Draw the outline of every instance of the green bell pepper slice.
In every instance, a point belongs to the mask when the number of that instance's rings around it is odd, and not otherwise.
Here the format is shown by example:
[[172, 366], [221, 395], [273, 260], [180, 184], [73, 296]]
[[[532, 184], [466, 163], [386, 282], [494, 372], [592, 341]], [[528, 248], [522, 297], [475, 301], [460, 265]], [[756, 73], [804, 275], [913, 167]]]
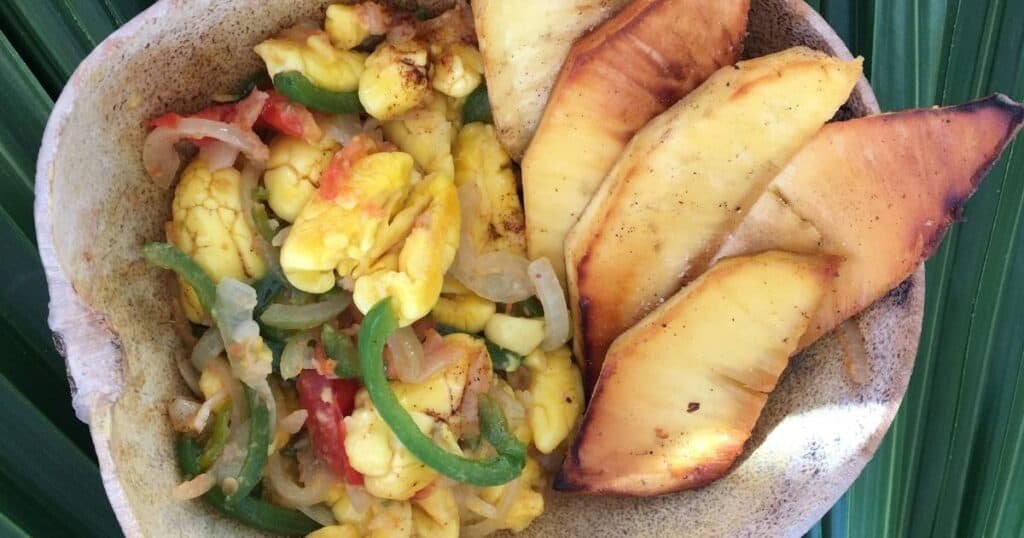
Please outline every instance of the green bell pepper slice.
[[[298, 511], [284, 508], [247, 496], [241, 497], [229, 503], [220, 487], [216, 485], [201, 497], [217, 510], [247, 526], [274, 534], [289, 536], [303, 536], [319, 529], [321, 525]], [[178, 443], [177, 449], [178, 463], [181, 470], [187, 477], [191, 478], [201, 473], [199, 448], [195, 440], [187, 437], [182, 437]]]
[[260, 396], [252, 389], [246, 386], [244, 390], [249, 410], [249, 435], [246, 453], [241, 468], [237, 477], [237, 490], [225, 496], [225, 501], [230, 504], [248, 496], [261, 480], [268, 456], [268, 451], [271, 439], [269, 409], [261, 400]]
[[364, 111], [363, 107], [359, 99], [357, 91], [345, 92], [338, 92], [324, 89], [316, 86], [308, 78], [295, 70], [276, 74], [273, 79], [274, 86], [277, 91], [289, 99], [310, 109], [333, 114], [349, 114], [360, 113]]
[[486, 487], [504, 484], [518, 477], [525, 466], [526, 448], [509, 429], [505, 416], [496, 402], [482, 394], [479, 403], [479, 416], [481, 435], [496, 449], [497, 455], [482, 459], [472, 459], [448, 452], [421, 431], [407, 411], [402, 407], [387, 381], [382, 353], [387, 339], [398, 327], [397, 319], [387, 299], [378, 302], [367, 314], [360, 328], [358, 344], [364, 386], [379, 414], [403, 445], [418, 459], [441, 474], [455, 480], [475, 486]]
[[467, 124], [475, 122], [493, 123], [492, 113], [489, 101], [488, 91], [485, 83], [482, 83], [468, 95], [463, 105], [463, 123]]
[[159, 242], [154, 242], [142, 246], [142, 254], [149, 262], [159, 267], [174, 271], [195, 291], [201, 306], [207, 313], [211, 312], [216, 299], [216, 287], [214, 283], [201, 267], [187, 255], [172, 244]]
[[210, 468], [223, 451], [227, 443], [230, 432], [229, 424], [230, 420], [229, 412], [227, 408], [222, 408], [216, 412], [213, 430], [201, 454], [198, 459], [198, 465], [204, 471]]
[[343, 379], [358, 379], [362, 377], [358, 352], [348, 336], [336, 330], [328, 324], [324, 324], [321, 331], [321, 340], [323, 344], [325, 354], [331, 359], [335, 361], [335, 375]]

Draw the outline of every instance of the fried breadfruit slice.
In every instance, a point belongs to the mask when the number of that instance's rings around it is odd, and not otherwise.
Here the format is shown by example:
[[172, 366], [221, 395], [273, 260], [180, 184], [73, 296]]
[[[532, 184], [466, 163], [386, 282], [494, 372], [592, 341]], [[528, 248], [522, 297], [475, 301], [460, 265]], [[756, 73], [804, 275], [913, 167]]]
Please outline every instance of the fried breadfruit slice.
[[653, 495], [703, 486], [724, 474], [740, 454], [771, 392], [832, 280], [836, 260], [827, 257], [770, 251], [755, 256], [731, 258], [720, 262], [618, 338], [611, 347], [579, 432], [555, 481], [555, 489], [596, 494]]
[[575, 43], [570, 51], [521, 165], [530, 259], [548, 256], [564, 286], [565, 273], [563, 252], [564, 238], [630, 139], [643, 125], [701, 84], [721, 66], [734, 64], [739, 58], [746, 29], [749, 0], [637, 0]]
[[572, 45], [579, 37], [623, 8], [631, 0], [471, 0], [479, 46], [484, 59], [485, 74], [495, 126], [500, 140], [513, 158], [520, 161], [538, 123], [558, 73]]
[[[835, 254], [843, 259], [838, 275], [799, 345], [802, 349], [887, 293], [907, 277], [935, 251], [949, 225], [959, 218], [964, 205], [1024, 122], [1024, 106], [998, 94], [976, 102], [945, 108], [920, 109], [862, 118], [826, 125], [783, 169], [712, 259], [779, 248]], [[805, 232], [809, 227], [821, 235], [816, 241]], [[804, 246], [794, 244], [800, 236]], [[777, 218], [787, 212], [792, 218]]]
[[797, 47], [720, 69], [697, 89], [642, 128], [628, 145], [566, 239], [565, 250], [577, 356], [585, 359], [584, 377], [589, 387], [596, 381], [605, 352], [614, 339], [682, 286], [679, 279], [694, 265], [705, 264], [744, 213], [786, 163], [843, 105], [861, 74], [861, 60], [844, 61], [807, 48]]

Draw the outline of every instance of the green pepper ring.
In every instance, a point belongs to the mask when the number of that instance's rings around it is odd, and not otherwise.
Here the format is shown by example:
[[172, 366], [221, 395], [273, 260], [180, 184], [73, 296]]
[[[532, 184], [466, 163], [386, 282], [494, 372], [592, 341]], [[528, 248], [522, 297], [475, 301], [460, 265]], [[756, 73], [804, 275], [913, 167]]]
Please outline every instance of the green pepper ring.
[[354, 114], [363, 112], [364, 110], [356, 91], [346, 92], [338, 92], [324, 89], [316, 86], [308, 78], [296, 71], [279, 73], [273, 77], [273, 83], [276, 90], [289, 99], [310, 109], [333, 114]]
[[397, 320], [388, 300], [384, 299], [376, 304], [366, 315], [360, 328], [358, 345], [364, 385], [378, 413], [400, 441], [417, 459], [446, 477], [475, 486], [486, 487], [504, 484], [513, 480], [521, 474], [526, 462], [526, 447], [509, 430], [505, 416], [498, 405], [490, 398], [482, 395], [479, 404], [480, 429], [482, 436], [497, 450], [497, 455], [483, 459], [471, 459], [446, 451], [421, 431], [407, 411], [402, 407], [387, 381], [382, 355], [386, 340], [398, 327]]

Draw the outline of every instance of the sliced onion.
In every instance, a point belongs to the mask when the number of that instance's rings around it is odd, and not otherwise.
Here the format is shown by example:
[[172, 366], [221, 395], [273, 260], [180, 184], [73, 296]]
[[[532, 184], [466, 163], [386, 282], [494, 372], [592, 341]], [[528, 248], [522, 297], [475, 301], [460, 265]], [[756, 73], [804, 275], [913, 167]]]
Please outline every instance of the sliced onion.
[[519, 423], [526, 419], [526, 410], [523, 404], [513, 394], [509, 394], [503, 387], [502, 384], [495, 384], [488, 393], [498, 404], [509, 423]]
[[286, 226], [277, 232], [271, 241], [271, 245], [278, 248], [282, 246], [287, 238], [291, 230], [291, 226]]
[[253, 247], [264, 263], [269, 272], [279, 272], [279, 254], [271, 243], [267, 242], [259, 232], [255, 222], [253, 214], [254, 202], [251, 194], [256, 187], [265, 168], [247, 160], [241, 171], [240, 190], [241, 212], [251, 233]]
[[292, 435], [298, 433], [303, 427], [308, 416], [308, 410], [300, 409], [290, 413], [279, 420], [278, 426], [280, 430]]
[[476, 252], [469, 229], [469, 225], [479, 212], [480, 196], [476, 186], [471, 183], [467, 183], [458, 189], [463, 226], [460, 233], [460, 243], [450, 273], [464, 285], [478, 295], [491, 301], [503, 303], [515, 303], [526, 299], [533, 295], [533, 286], [528, 271], [529, 261], [520, 256], [505, 252], [492, 252], [481, 255]]
[[290, 336], [282, 352], [279, 369], [282, 379], [288, 380], [297, 377], [303, 369], [312, 369], [314, 361], [314, 349], [307, 344], [312, 336], [302, 333]]
[[196, 343], [192, 350], [191, 357], [191, 365], [201, 372], [206, 366], [209, 361], [224, 353], [224, 344], [218, 329], [212, 326], [206, 330]]
[[172, 498], [179, 501], [184, 501], [194, 499], [203, 495], [211, 489], [216, 483], [216, 478], [212, 473], [206, 472], [198, 475], [192, 479], [177, 485], [172, 492]]
[[387, 340], [388, 359], [387, 366], [389, 377], [407, 383], [417, 383], [425, 379], [423, 375], [424, 349], [412, 327], [407, 326], [396, 330]]
[[337, 114], [328, 116], [322, 121], [324, 129], [324, 134], [329, 138], [337, 142], [342, 145], [346, 144], [355, 136], [363, 133], [363, 127], [357, 114]]
[[322, 503], [309, 506], [300, 506], [295, 508], [311, 519], [326, 527], [329, 526], [336, 525], [337, 522], [330, 509], [329, 509]]
[[221, 141], [214, 141], [200, 146], [198, 157], [206, 162], [210, 171], [213, 172], [234, 166], [240, 152], [237, 147], [231, 145]]
[[487, 519], [494, 518], [497, 514], [497, 507], [485, 501], [474, 491], [471, 491], [464, 495], [462, 500], [468, 510]]
[[180, 433], [187, 433], [192, 431], [192, 424], [201, 407], [201, 403], [182, 397], [177, 397], [168, 406], [168, 415], [173, 429]]
[[426, 334], [422, 345], [424, 353], [420, 377], [421, 378], [417, 383], [429, 378], [437, 372], [445, 368], [457, 360], [461, 356], [462, 351], [459, 347], [446, 343], [438, 332], [434, 330], [429, 330]]
[[355, 512], [360, 515], [365, 514], [374, 502], [374, 497], [366, 491], [363, 487], [351, 484], [346, 481], [343, 482], [348, 500]]
[[269, 149], [253, 131], [229, 123], [199, 118], [181, 118], [174, 127], [163, 126], [153, 129], [145, 139], [143, 150], [143, 162], [147, 172], [158, 186], [166, 189], [170, 186], [180, 165], [180, 158], [173, 144], [183, 139], [194, 139], [211, 138], [222, 141], [242, 152], [251, 160], [262, 163], [268, 159]]
[[528, 270], [533, 281], [536, 295], [543, 306], [546, 330], [545, 337], [540, 346], [543, 351], [552, 351], [565, 344], [570, 339], [570, 322], [568, 309], [564, 293], [550, 261], [544, 256], [530, 263]]
[[246, 413], [246, 402], [240, 381], [231, 374], [230, 368], [225, 359], [217, 358], [207, 363], [211, 372], [218, 380], [223, 388], [227, 389], [229, 398], [232, 406], [232, 411], [231, 424], [239, 424], [244, 421]]
[[228, 395], [227, 388], [220, 390], [205, 401], [196, 412], [191, 423], [191, 428], [194, 432], [199, 433], [205, 429], [210, 416], [215, 408], [227, 399]]
[[[272, 356], [259, 334], [259, 326], [253, 319], [253, 310], [257, 302], [256, 291], [250, 286], [232, 278], [224, 278], [217, 286], [213, 314], [225, 345], [233, 376], [258, 392], [267, 384], [266, 379], [272, 372]], [[269, 386], [262, 395], [272, 403]]]
[[486, 352], [482, 351], [471, 358], [467, 375], [467, 382], [460, 405], [459, 414], [462, 420], [462, 435], [475, 436], [479, 431], [479, 395], [489, 392], [492, 376], [489, 356]]
[[234, 104], [235, 116], [232, 123], [251, 130], [253, 126], [259, 118], [269, 98], [269, 94], [263, 91], [254, 88], [246, 97]]
[[462, 527], [460, 535], [469, 538], [481, 538], [505, 528], [505, 521], [511, 508], [514, 504], [522, 487], [523, 479], [520, 477], [509, 483], [504, 488], [501, 498], [497, 504], [494, 516], [472, 525]]
[[180, 374], [192, 393], [197, 396], [201, 395], [198, 383], [198, 374], [193, 366], [190, 362], [184, 350], [179, 349], [175, 353], [175, 362]]
[[229, 478], [237, 477], [241, 469], [244, 458], [247, 452], [250, 425], [247, 420], [235, 426], [232, 422], [229, 440], [219, 457], [209, 471], [214, 474], [219, 482]]
[[322, 502], [333, 484], [332, 480], [326, 471], [316, 474], [312, 480], [304, 485], [298, 485], [286, 471], [280, 454], [276, 453], [267, 457], [266, 476], [270, 485], [286, 506], [294, 507], [307, 507]]
[[352, 299], [349, 293], [336, 293], [321, 302], [299, 305], [273, 304], [264, 311], [260, 318], [263, 323], [272, 327], [288, 330], [296, 330], [311, 329], [327, 322], [339, 315], [351, 304]]

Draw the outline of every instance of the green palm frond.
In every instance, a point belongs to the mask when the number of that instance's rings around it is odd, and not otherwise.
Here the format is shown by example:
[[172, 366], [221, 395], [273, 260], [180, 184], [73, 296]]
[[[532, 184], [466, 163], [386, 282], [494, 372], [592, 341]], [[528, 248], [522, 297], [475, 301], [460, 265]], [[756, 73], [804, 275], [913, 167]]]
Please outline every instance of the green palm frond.
[[[1024, 531], [1024, 333], [1024, 296], [1018, 283], [1024, 280], [1024, 145], [1018, 141], [1007, 153], [966, 208], [966, 221], [953, 229], [929, 265], [925, 328], [914, 374], [903, 406], [877, 455], [851, 489], [809, 534], [815, 537], [1021, 536]], [[0, 3], [0, 67], [7, 113], [0, 123], [0, 265], [0, 342], [0, 421], [6, 432], [0, 439], [0, 536], [113, 536], [120, 532], [102, 492], [87, 430], [72, 417], [65, 374], [46, 327], [47, 296], [34, 238], [31, 203], [36, 151], [53, 101], [77, 64], [103, 38], [152, 2], [145, 0], [7, 0]], [[866, 70], [884, 110], [960, 102], [996, 91], [1024, 100], [1024, 1], [1010, 0], [810, 0], [856, 53], [866, 57]]]

